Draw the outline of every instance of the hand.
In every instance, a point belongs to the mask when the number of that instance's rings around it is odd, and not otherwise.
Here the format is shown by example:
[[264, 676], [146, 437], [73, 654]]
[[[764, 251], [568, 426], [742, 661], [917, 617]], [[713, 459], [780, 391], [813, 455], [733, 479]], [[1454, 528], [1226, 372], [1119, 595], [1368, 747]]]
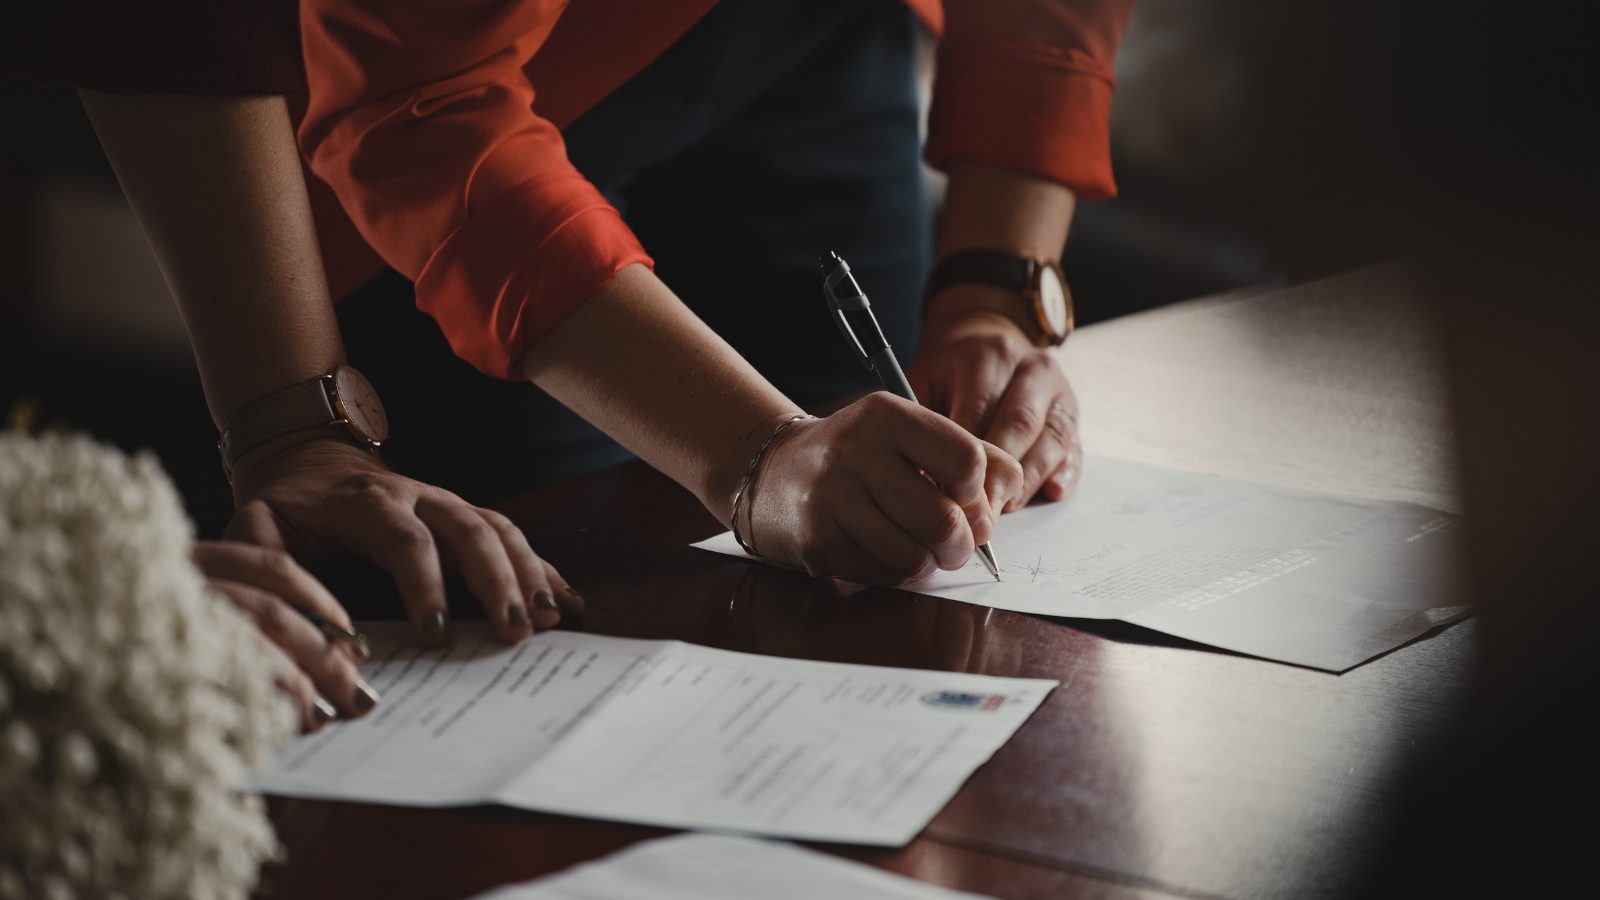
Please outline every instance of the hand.
[[310, 732], [338, 716], [355, 717], [370, 711], [379, 700], [377, 693], [359, 677], [353, 656], [347, 645], [331, 643], [297, 608], [310, 610], [347, 629], [351, 623], [345, 611], [325, 588], [283, 551], [230, 541], [200, 541], [194, 545], [193, 558], [211, 586], [252, 619], [265, 639], [286, 656], [294, 672], [279, 684], [301, 708], [302, 727]]
[[247, 455], [233, 473], [238, 510], [224, 533], [227, 538], [287, 551], [304, 560], [352, 550], [392, 574], [419, 640], [432, 647], [445, 643], [449, 634], [443, 571], [448, 567], [459, 573], [474, 597], [483, 605], [494, 633], [508, 644], [557, 625], [563, 614], [576, 615], [582, 612], [583, 600], [551, 566], [534, 554], [522, 532], [500, 513], [470, 505], [452, 493], [393, 473], [373, 454], [338, 440], [316, 440]]
[[803, 567], [814, 576], [830, 576], [861, 583], [893, 585], [925, 577], [937, 568], [952, 570], [967, 565], [976, 545], [991, 540], [998, 508], [1017, 499], [1023, 479], [1018, 463], [1004, 452], [973, 437], [946, 418], [888, 393], [875, 392], [827, 418], [794, 423], [769, 449], [750, 491], [750, 527], [741, 531], [764, 556]]
[[914, 389], [928, 408], [945, 414], [971, 433], [989, 441], [1020, 461], [1025, 478], [1019, 495], [1003, 512], [1020, 508], [1038, 495], [1054, 502], [1072, 494], [1082, 471], [1082, 451], [1077, 427], [1078, 401], [1056, 354], [1033, 345], [1019, 325], [1001, 313], [988, 310], [961, 310], [956, 305], [958, 291], [985, 289], [962, 286], [942, 293], [940, 299], [951, 298], [944, 314], [929, 319], [925, 326], [921, 348], [907, 375]]

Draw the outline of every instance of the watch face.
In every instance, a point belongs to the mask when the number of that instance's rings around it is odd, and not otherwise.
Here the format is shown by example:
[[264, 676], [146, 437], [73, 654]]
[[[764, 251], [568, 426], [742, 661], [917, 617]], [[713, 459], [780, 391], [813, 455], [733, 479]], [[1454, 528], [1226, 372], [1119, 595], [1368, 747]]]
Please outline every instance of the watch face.
[[386, 440], [388, 436], [388, 425], [385, 411], [372, 386], [357, 370], [349, 366], [340, 366], [333, 373], [336, 403], [339, 411], [348, 421], [352, 431], [375, 446]]
[[1054, 337], [1063, 339], [1073, 328], [1073, 311], [1070, 297], [1058, 271], [1053, 265], [1045, 265], [1039, 271], [1039, 293], [1041, 312], [1044, 319]]

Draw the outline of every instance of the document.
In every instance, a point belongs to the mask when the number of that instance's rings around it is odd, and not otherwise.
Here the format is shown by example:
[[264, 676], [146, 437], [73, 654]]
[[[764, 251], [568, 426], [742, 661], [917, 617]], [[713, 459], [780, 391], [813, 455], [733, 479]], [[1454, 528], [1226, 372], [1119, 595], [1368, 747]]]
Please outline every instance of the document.
[[979, 895], [948, 890], [790, 844], [722, 835], [687, 834], [649, 840], [607, 857], [534, 881], [505, 887], [477, 896], [476, 900], [662, 900], [813, 900], [820, 897], [854, 900], [985, 900]]
[[773, 658], [668, 641], [647, 641], [556, 631], [506, 647], [480, 623], [461, 623], [449, 648], [427, 650], [411, 644], [406, 622], [359, 624], [372, 642], [373, 656], [360, 666], [384, 700], [371, 714], [304, 736], [256, 779], [261, 791], [280, 795], [420, 806], [495, 803], [547, 812], [690, 829], [747, 832], [815, 840], [898, 846], [913, 838], [961, 786], [1029, 717], [1058, 682]]
[[[1125, 621], [1207, 645], [1329, 671], [1343, 671], [1470, 613], [1460, 575], [1460, 518], [1416, 504], [1349, 499], [1103, 458], [1090, 458], [1076, 495], [1064, 503], [1034, 505], [1003, 517], [992, 542], [1004, 581], [995, 584], [975, 557], [964, 569], [936, 574], [907, 588], [920, 593], [1026, 613]], [[729, 533], [694, 545], [725, 554], [745, 556]]]

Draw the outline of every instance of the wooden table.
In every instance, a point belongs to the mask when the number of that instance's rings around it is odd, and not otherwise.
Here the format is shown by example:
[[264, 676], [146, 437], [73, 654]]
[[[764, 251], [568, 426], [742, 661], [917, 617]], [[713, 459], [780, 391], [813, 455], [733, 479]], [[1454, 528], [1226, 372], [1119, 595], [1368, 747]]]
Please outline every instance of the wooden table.
[[[806, 658], [1059, 679], [1062, 686], [910, 845], [898, 850], [812, 845], [930, 882], [1005, 897], [1336, 897], [1356, 890], [1396, 799], [1401, 768], [1459, 707], [1469, 671], [1475, 622], [1468, 621], [1338, 676], [1201, 648], [1130, 626], [1020, 615], [886, 589], [845, 597], [805, 576], [704, 553], [685, 546], [720, 529], [689, 495], [644, 466], [630, 466], [518, 498], [503, 508], [590, 601], [583, 630], [629, 637], [672, 638], [736, 650]], [[1066, 358], [1081, 395], [1088, 450], [1282, 483], [1455, 506], [1448, 423], [1425, 318], [1398, 270], [1384, 268], [1276, 293], [1206, 299], [1086, 328], [1069, 342]], [[267, 895], [297, 898], [454, 898], [596, 858], [666, 831], [490, 807], [430, 810], [274, 799], [270, 806], [289, 860], [267, 872]]]

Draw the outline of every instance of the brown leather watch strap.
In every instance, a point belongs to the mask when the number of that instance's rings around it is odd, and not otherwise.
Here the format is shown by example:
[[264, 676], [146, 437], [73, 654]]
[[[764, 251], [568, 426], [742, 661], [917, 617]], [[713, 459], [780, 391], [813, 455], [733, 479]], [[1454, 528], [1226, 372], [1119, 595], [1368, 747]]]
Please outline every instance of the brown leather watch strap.
[[925, 294], [928, 299], [953, 285], [968, 283], [979, 283], [1007, 289], [1022, 294], [1032, 289], [1037, 262], [1029, 258], [997, 250], [978, 248], [955, 252], [940, 259], [930, 274]]
[[218, 443], [225, 472], [229, 473], [240, 458], [252, 448], [285, 433], [336, 423], [342, 419], [332, 404], [327, 385], [328, 375], [297, 384], [253, 401], [235, 412], [224, 425]]

